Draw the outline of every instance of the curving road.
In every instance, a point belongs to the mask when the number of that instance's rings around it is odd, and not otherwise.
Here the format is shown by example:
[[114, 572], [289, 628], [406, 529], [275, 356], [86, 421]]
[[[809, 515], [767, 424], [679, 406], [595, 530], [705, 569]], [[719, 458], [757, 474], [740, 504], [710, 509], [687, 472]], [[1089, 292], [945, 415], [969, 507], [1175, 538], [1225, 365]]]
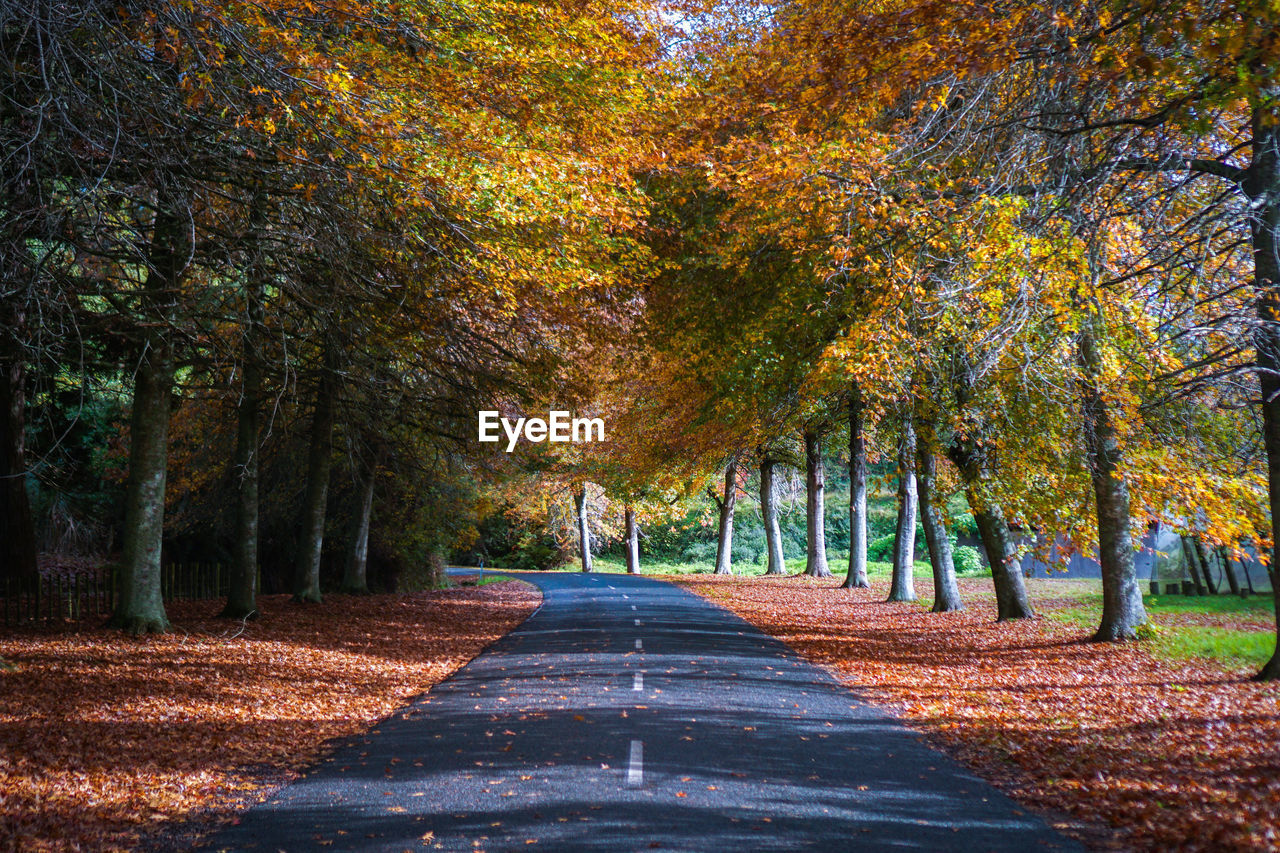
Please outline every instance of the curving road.
[[783, 646], [723, 609], [665, 582], [615, 574], [521, 573], [544, 591], [544, 604], [523, 625], [369, 735], [348, 742], [323, 764], [208, 842], [214, 850], [591, 850], [595, 851], [916, 850], [1002, 851], [1083, 849], [923, 742], [916, 735]]

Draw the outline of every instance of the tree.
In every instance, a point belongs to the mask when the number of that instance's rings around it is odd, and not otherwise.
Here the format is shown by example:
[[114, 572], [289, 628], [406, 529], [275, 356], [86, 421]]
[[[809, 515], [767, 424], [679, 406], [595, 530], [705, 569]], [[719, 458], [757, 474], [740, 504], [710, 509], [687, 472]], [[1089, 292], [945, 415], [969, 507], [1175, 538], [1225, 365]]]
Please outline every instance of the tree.
[[732, 574], [732, 547], [734, 523], [734, 517], [738, 488], [738, 454], [735, 453], [729, 460], [724, 474], [723, 497], [716, 494], [712, 489], [708, 488], [707, 493], [718, 508], [718, 524], [717, 547], [714, 574]]
[[805, 574], [813, 577], [824, 578], [832, 576], [827, 564], [825, 537], [825, 475], [820, 436], [815, 428], [806, 428], [803, 435], [806, 471], [806, 508], [807, 554]]

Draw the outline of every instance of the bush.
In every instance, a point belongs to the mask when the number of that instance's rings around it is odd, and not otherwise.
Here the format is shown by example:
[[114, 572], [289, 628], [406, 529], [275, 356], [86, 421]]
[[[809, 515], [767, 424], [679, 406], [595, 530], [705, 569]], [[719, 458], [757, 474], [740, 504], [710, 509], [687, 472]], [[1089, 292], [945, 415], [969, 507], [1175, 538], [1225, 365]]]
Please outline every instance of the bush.
[[895, 534], [891, 534], [874, 539], [869, 542], [867, 548], [867, 557], [868, 561], [877, 562], [889, 562], [892, 558], [895, 538]]
[[953, 562], [958, 575], [980, 575], [986, 573], [986, 568], [979, 553], [976, 548], [969, 546], [958, 546], [953, 549]]

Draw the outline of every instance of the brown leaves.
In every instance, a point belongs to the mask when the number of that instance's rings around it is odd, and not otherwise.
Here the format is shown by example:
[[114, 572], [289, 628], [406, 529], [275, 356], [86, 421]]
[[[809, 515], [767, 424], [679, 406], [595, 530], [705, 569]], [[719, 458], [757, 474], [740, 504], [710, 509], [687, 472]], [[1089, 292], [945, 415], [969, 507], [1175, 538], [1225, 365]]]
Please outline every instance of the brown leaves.
[[[1082, 630], [1047, 618], [996, 625], [990, 581], [961, 580], [967, 611], [932, 615], [917, 604], [884, 604], [882, 590], [845, 590], [796, 578], [743, 580], [681, 577], [682, 584], [714, 598], [815, 661], [827, 665], [863, 695], [891, 707], [1017, 799], [1035, 807], [1070, 812], [1084, 823], [1105, 821], [1115, 827], [1124, 849], [1167, 850], [1274, 849], [1280, 842], [1280, 689], [1248, 682], [1207, 662], [1170, 664], [1151, 655], [1142, 644], [1091, 644]], [[1047, 613], [1079, 602], [1055, 597], [1064, 580], [1029, 580], [1037, 608]], [[927, 581], [920, 595], [930, 597]]]
[[215, 602], [181, 602], [170, 605], [175, 633], [130, 641], [102, 628], [64, 634], [33, 630], [0, 634], [0, 655], [20, 665], [20, 671], [0, 673], [0, 849], [21, 838], [25, 850], [124, 849], [136, 846], [138, 835], [164, 822], [250, 802], [265, 785], [286, 781], [318, 758], [327, 740], [358, 734], [452, 672], [526, 617], [538, 598], [522, 584], [502, 584], [401, 596], [329, 597], [321, 607], [292, 607], [286, 595], [259, 598], [264, 618], [243, 628], [210, 618]]

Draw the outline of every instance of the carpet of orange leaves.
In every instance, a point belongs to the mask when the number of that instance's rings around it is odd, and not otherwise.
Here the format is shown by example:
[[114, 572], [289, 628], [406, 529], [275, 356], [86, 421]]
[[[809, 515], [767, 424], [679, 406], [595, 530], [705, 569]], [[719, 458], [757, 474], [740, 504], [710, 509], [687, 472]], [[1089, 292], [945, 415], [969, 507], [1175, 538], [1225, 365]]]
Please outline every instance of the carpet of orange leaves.
[[[1081, 643], [1087, 632], [1048, 618], [996, 625], [990, 581], [962, 580], [966, 611], [934, 615], [918, 604], [883, 602], [886, 590], [841, 590], [836, 583], [805, 578], [749, 579], [700, 577], [671, 578], [727, 607], [833, 672], [867, 699], [888, 705], [903, 719], [1022, 802], [1047, 812], [1066, 812], [1087, 823], [1110, 824], [1114, 831], [1083, 836], [1091, 846], [1131, 850], [1280, 850], [1280, 686], [1253, 684], [1208, 662], [1174, 663], [1155, 658], [1140, 642], [1121, 645]], [[1054, 580], [1030, 581], [1036, 607], [1043, 612], [1072, 603], [1054, 596]], [[931, 585], [918, 583], [923, 601], [931, 600]]]
[[261, 620], [243, 625], [210, 618], [215, 602], [180, 602], [169, 606], [174, 632], [135, 640], [106, 629], [0, 631], [0, 656], [18, 668], [0, 672], [0, 850], [127, 850], [165, 833], [169, 822], [212, 815], [258, 798], [269, 787], [286, 781], [325, 752], [327, 741], [360, 732], [453, 672], [525, 618], [539, 602], [538, 594], [525, 584], [511, 582], [406, 595], [331, 596], [322, 605], [292, 606], [285, 595], [260, 597]]

